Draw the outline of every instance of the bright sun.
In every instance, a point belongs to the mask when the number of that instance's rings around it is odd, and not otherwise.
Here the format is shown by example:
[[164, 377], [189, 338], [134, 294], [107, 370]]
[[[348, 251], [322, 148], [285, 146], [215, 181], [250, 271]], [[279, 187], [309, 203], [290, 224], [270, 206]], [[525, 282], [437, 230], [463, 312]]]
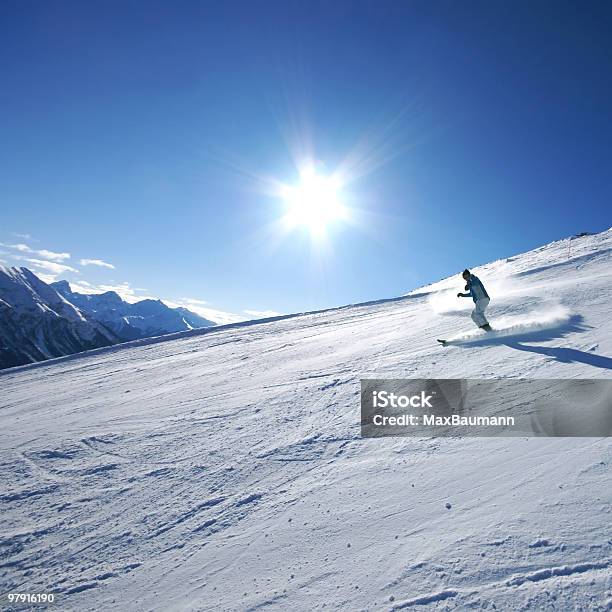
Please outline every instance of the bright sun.
[[321, 234], [332, 221], [345, 217], [347, 211], [340, 200], [339, 192], [341, 185], [339, 180], [332, 176], [323, 176], [318, 174], [312, 169], [307, 169], [301, 172], [300, 182], [295, 186], [284, 186], [281, 195], [287, 206], [285, 221], [292, 227], [299, 226], [305, 226], [314, 234]]

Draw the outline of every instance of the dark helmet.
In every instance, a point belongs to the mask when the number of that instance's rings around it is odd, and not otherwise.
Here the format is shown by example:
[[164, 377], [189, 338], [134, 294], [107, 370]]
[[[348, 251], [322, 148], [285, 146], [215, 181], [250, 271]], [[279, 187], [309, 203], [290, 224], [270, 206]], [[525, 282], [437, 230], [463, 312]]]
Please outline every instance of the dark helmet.
[[463, 277], [465, 278], [470, 276], [471, 274], [469, 270], [467, 269], [465, 269], [462, 274]]

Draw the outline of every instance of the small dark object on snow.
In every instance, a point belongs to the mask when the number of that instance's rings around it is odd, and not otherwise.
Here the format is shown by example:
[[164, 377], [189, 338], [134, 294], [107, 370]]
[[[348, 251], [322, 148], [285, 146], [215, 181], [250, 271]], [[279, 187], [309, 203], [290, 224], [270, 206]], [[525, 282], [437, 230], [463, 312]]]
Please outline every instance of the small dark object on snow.
[[452, 507], [450, 503], [447, 502], [445, 505], [445, 506], [447, 509], [451, 509], [451, 507]]

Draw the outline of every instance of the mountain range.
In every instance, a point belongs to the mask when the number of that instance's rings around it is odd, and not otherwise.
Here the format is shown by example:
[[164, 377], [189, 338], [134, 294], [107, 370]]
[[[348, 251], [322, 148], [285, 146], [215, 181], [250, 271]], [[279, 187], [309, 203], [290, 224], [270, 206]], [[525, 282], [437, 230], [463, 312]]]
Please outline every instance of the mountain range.
[[132, 304], [125, 301], [116, 293], [112, 291], [100, 294], [84, 294], [73, 292], [67, 280], [49, 284], [45, 283], [26, 267], [0, 267], [0, 369], [16, 366], [137, 339], [215, 325], [216, 324], [184, 308], [171, 308], [159, 300], [147, 299]]
[[213, 321], [208, 320], [185, 308], [170, 308], [160, 300], [146, 299], [134, 303], [130, 303], [124, 300], [114, 291], [110, 291], [100, 294], [84, 294], [72, 291], [68, 282], [64, 280], [50, 284], [54, 289], [68, 301], [92, 319], [102, 323], [122, 339], [130, 340], [160, 335], [215, 325]]

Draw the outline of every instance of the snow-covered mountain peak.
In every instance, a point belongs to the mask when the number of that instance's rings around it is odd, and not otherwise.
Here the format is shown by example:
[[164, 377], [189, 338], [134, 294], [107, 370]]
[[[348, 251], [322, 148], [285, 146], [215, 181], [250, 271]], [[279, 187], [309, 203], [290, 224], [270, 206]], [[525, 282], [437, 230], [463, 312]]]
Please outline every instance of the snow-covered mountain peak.
[[54, 289], [42, 281], [26, 267], [1, 267], [0, 272], [0, 291], [4, 301], [15, 308], [49, 311], [72, 320], [84, 321], [83, 317], [79, 311]]
[[57, 291], [61, 294], [70, 293], [72, 292], [72, 289], [68, 281], [64, 280], [61, 280], [54, 282], [53, 285]]
[[111, 290], [112, 291], [107, 291], [100, 294], [82, 294], [80, 295], [92, 296], [88, 299], [93, 300], [97, 299], [101, 302], [104, 302], [114, 304], [122, 304], [123, 300], [119, 294]]
[[0, 368], [13, 366], [60, 356], [102, 346], [107, 346], [119, 340], [110, 330], [85, 316], [78, 308], [67, 300], [52, 287], [46, 284], [28, 269], [23, 267], [17, 268], [1, 267], [0, 272]]

